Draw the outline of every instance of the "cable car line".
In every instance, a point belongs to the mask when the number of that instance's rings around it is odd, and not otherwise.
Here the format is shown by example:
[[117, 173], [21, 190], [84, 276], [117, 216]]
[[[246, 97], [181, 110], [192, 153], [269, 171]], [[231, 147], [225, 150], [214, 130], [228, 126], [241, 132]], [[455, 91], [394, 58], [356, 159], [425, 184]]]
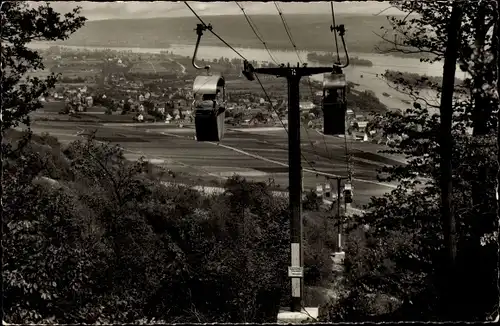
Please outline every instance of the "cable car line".
[[[278, 2], [274, 1], [275, 6], [277, 10], [284, 27], [290, 41], [294, 49], [300, 63], [304, 64], [300, 56], [296, 45], [291, 34], [290, 28], [289, 27], [283, 14], [281, 9], [277, 3]], [[304, 130], [306, 131], [307, 138], [308, 138], [312, 148], [315, 152], [314, 144], [310, 138], [307, 128], [304, 126]], [[314, 94], [311, 83], [310, 78], [308, 78], [309, 86], [312, 98]], [[326, 140], [325, 143], [325, 148], [327, 149], [326, 145]], [[327, 154], [328, 154], [328, 150], [327, 150]]]
[[202, 19], [192, 8], [187, 2], [188, 1], [184, 1], [185, 4], [204, 26], [207, 30], [208, 30], [215, 36], [223, 43], [232, 50], [239, 56], [244, 60], [246, 60], [246, 58], [230, 45], [217, 34], [212, 30], [212, 26], [209, 24], [207, 25]]
[[[343, 66], [308, 67], [304, 64], [302, 68], [297, 62], [297, 67], [280, 65], [280, 68], [272, 67], [255, 69], [249, 61], [216, 34], [212, 30], [212, 25], [207, 26], [189, 5], [185, 2], [188, 7], [203, 24], [197, 24], [196, 30], [198, 37], [192, 61], [192, 65], [197, 69], [207, 69], [207, 76], [196, 76], [193, 85], [193, 91], [197, 88], [202, 96], [202, 101], [196, 105], [195, 116], [196, 137], [198, 141], [212, 142], [216, 140], [218, 145], [223, 136], [225, 124], [225, 80], [220, 73], [213, 75], [208, 73], [210, 66], [200, 67], [195, 64], [196, 55], [203, 31], [208, 30], [244, 59], [242, 72], [249, 81], [257, 79], [273, 109], [273, 104], [255, 72], [280, 77], [286, 77], [288, 85], [288, 120], [290, 125], [288, 129], [282, 124], [288, 136], [288, 160], [289, 198], [291, 259], [292, 267], [303, 268], [302, 255], [302, 202], [304, 186], [303, 173], [308, 169], [303, 169], [301, 162], [304, 158], [318, 177], [319, 173], [305, 157], [301, 149], [300, 129], [301, 125], [300, 104], [300, 83], [301, 77], [320, 73], [324, 73], [323, 90], [323, 111], [328, 114], [331, 119], [327, 121], [325, 113], [324, 126], [325, 133], [338, 134], [340, 130], [345, 134], [345, 125], [347, 105], [346, 100], [347, 82], [341, 70], [349, 64], [346, 48], [347, 65]], [[291, 311], [301, 311], [303, 305], [301, 289], [304, 283], [301, 279], [292, 278]], [[343, 188], [345, 211], [348, 204], [352, 203], [353, 191], [350, 177], [349, 183], [345, 183]], [[341, 234], [341, 216], [340, 212], [341, 192], [341, 182], [344, 177], [337, 177], [338, 187], [338, 195], [337, 200], [339, 224], [339, 239]], [[299, 59], [301, 60], [279, 6], [274, 2]], [[339, 31], [345, 48], [343, 25], [332, 26], [332, 30]], [[340, 239], [338, 248], [342, 251], [342, 245]], [[312, 93], [310, 78], [308, 78], [310, 87]], [[198, 138], [199, 134], [203, 139]]]
[[[340, 64], [340, 59], [338, 43], [337, 37], [337, 33], [334, 33], [335, 44], [336, 48], [337, 58], [337, 63]], [[336, 26], [335, 20], [334, 9], [333, 1], [330, 1], [332, 16], [332, 21], [333, 25], [331, 26]]]
[[[277, 65], [279, 65], [270, 52], [266, 44], [263, 40], [258, 34], [256, 24], [251, 22], [251, 20], [244, 10], [244, 9], [237, 1], [236, 3], [242, 11], [246, 19], [257, 38], [262, 42], [271, 58]], [[259, 79], [256, 74], [257, 80], [265, 94], [266, 98], [270, 104], [272, 109], [277, 116], [280, 121], [280, 123], [288, 134], [288, 131], [282, 120], [280, 119], [277, 111], [272, 104], [272, 102], [260, 79]], [[285, 19], [281, 16], [288, 36], [294, 48], [300, 62], [303, 63], [298, 53], [298, 51], [292, 37]], [[304, 127], [308, 138], [310, 142], [314, 152], [316, 156], [320, 157], [322, 156], [318, 155], [314, 149], [314, 145], [312, 141], [309, 136], [308, 130]], [[311, 163], [307, 160], [305, 156], [302, 154], [303, 159], [315, 170]], [[275, 1], [275, 5], [280, 15], [282, 15], [281, 11], [276, 2]], [[312, 94], [312, 89], [311, 84], [308, 78], [310, 88]], [[325, 147], [328, 152], [325, 141]]]
[[286, 32], [290, 41], [301, 64], [303, 63], [298, 52], [295, 42], [293, 40], [288, 24], [287, 24], [282, 12], [276, 1], [273, 1], [277, 10], [281, 20], [284, 26]]
[[[185, 3], [188, 7], [193, 13], [200, 21], [205, 29], [207, 29], [214, 35], [223, 43], [231, 49], [245, 61], [248, 62], [248, 60], [213, 31], [211, 24], [207, 25], [196, 13], [189, 5], [186, 1]], [[265, 88], [260, 80], [255, 73], [258, 82], [270, 104], [272, 109], [276, 112], [276, 111]], [[321, 172], [318, 171], [301, 152], [301, 156], [311, 167], [313, 171], [317, 172], [317, 175], [321, 175]], [[281, 123], [284, 128], [286, 133], [288, 134], [288, 131], [283, 122], [280, 120]], [[285, 28], [289, 28], [288, 27], [285, 20]], [[296, 52], [298, 52], [296, 48], [295, 45]], [[300, 61], [300, 56], [298, 56], [298, 57]], [[319, 156], [316, 152], [316, 156]], [[349, 64], [347, 62], [346, 66]], [[199, 67], [202, 69], [204, 68]], [[310, 79], [309, 82], [310, 85]], [[326, 146], [326, 140], [325, 143]], [[197, 45], [198, 47], [198, 42]]]
[[[278, 118], [280, 123], [284, 129], [288, 136], [288, 129], [283, 122], [278, 113], [276, 109], [272, 104], [270, 97], [265, 89], [258, 76], [258, 74], [254, 74], [256, 79], [260, 85], [264, 93], [267, 100], [270, 104], [271, 108]], [[301, 154], [302, 158], [311, 168], [313, 170], [318, 173], [320, 173], [319, 172], [305, 156], [302, 152]], [[322, 157], [315, 152], [314, 152], [315, 156]], [[275, 121], [274, 117], [273, 118]]]
[[[231, 49], [243, 59], [244, 61], [249, 62], [246, 58], [242, 55], [230, 45], [217, 34], [213, 31], [213, 27], [209, 24], [207, 25], [203, 20], [191, 7], [185, 0], [184, 2], [186, 5], [202, 24], [203, 28], [208, 30], [214, 35], [223, 43]], [[272, 109], [276, 112], [276, 111], [265, 88], [260, 80], [255, 73], [257, 80], [270, 104]], [[313, 170], [320, 174], [315, 168], [303, 154], [301, 154], [302, 158], [306, 161]], [[288, 130], [280, 118], [280, 121], [286, 132], [288, 135]], [[199, 42], [200, 36], [199, 34], [198, 41], [196, 46], [195, 53], [196, 53]], [[196, 28], [197, 32], [200, 34], [202, 33], [197, 30], [201, 30], [200, 28]], [[193, 55], [193, 66], [194, 64], [194, 57]], [[202, 69], [204, 68], [199, 67]], [[279, 114], [278, 117], [279, 119]]]
[[[332, 21], [333, 25], [331, 25], [330, 30], [334, 35], [335, 39], [335, 43], [337, 55], [337, 64], [341, 65], [340, 64], [339, 48], [338, 44], [337, 35], [337, 30], [341, 36], [344, 49], [346, 53], [347, 64], [343, 67], [347, 67], [349, 65], [349, 61], [348, 54], [343, 35], [344, 35], [345, 31], [343, 25], [339, 29], [335, 23], [335, 17], [334, 6], [333, 1], [330, 1], [331, 12], [332, 16]], [[350, 152], [348, 148], [347, 137], [347, 133], [344, 133], [344, 142], [346, 162], [346, 170], [349, 180], [352, 180], [352, 173], [351, 164], [352, 162]], [[352, 139], [351, 137], [351, 143]], [[352, 147], [352, 142], [351, 146]]]
[[[281, 9], [276, 1], [273, 1], [277, 10], [281, 20], [284, 26], [285, 30], [298, 58], [299, 62], [304, 65], [304, 64], [300, 56], [296, 45], [291, 34], [291, 31], [288, 25]], [[327, 157], [331, 162], [332, 159], [331, 154], [328, 150], [328, 145], [327, 147], [326, 139], [323, 134], [323, 142], [324, 144]], [[304, 125], [304, 129], [306, 132], [307, 138], [308, 138], [312, 148], [315, 153], [316, 153], [316, 151], [313, 143], [309, 135], [308, 129]], [[308, 80], [309, 87], [311, 94], [311, 98], [313, 99], [315, 95], [312, 86], [310, 78], [308, 76], [307, 80]]]
[[[303, 268], [302, 246], [303, 240], [302, 209], [301, 204], [303, 196], [304, 185], [302, 159], [311, 165], [302, 152], [301, 147], [300, 130], [302, 122], [300, 108], [300, 83], [301, 77], [322, 73], [324, 77], [323, 86], [323, 109], [325, 113], [324, 126], [325, 133], [334, 134], [346, 133], [345, 127], [347, 107], [346, 99], [347, 83], [341, 68], [348, 67], [349, 61], [343, 35], [345, 26], [331, 26], [332, 31], [339, 32], [346, 52], [347, 62], [344, 66], [337, 65], [318, 67], [308, 67], [304, 63], [302, 68], [298, 62], [296, 67], [288, 66], [260, 68], [256, 69], [244, 57], [231, 47], [237, 53], [244, 59], [242, 72], [249, 81], [257, 79], [273, 109], [273, 104], [255, 72], [280, 77], [286, 77], [288, 86], [288, 115], [289, 129], [285, 128], [283, 121], [281, 121], [288, 136], [288, 151], [289, 207], [290, 219], [291, 267]], [[196, 106], [196, 118], [195, 123], [197, 139], [199, 130], [203, 137], [202, 141], [210, 141], [215, 138], [218, 144], [223, 135], [225, 124], [225, 80], [220, 73], [216, 75], [198, 76], [194, 79], [193, 91], [198, 85], [204, 100]], [[303, 281], [299, 278], [292, 278], [291, 311], [301, 311], [303, 307], [302, 293]], [[195, 65], [195, 57], [203, 31], [207, 29], [215, 35], [210, 24], [208, 27], [186, 2], [185, 3], [203, 24], [197, 24], [197, 30], [198, 37], [192, 62], [193, 66], [197, 69], [204, 69]], [[343, 188], [345, 211], [348, 204], [352, 203], [353, 191], [350, 177], [349, 183], [345, 183]], [[337, 177], [338, 187], [338, 194], [337, 201], [339, 224], [339, 238], [340, 240], [342, 220], [340, 211], [341, 193], [341, 182], [346, 177]], [[279, 6], [274, 2], [291, 42], [300, 61], [300, 56]], [[210, 79], [208, 85], [202, 88], [199, 84], [206, 79]], [[313, 166], [313, 170], [318, 177], [319, 173]], [[339, 239], [339, 249], [342, 250], [342, 245]], [[218, 37], [225, 44], [230, 47], [222, 38]], [[310, 87], [312, 93], [310, 78], [308, 78]], [[222, 94], [222, 103], [218, 100]], [[325, 119], [328, 111], [329, 120]]]
[[271, 58], [273, 62], [277, 65], [279, 65], [279, 64], [272, 54], [267, 46], [267, 44], [263, 39], [258, 31], [256, 24], [255, 24], [247, 14], [244, 9], [239, 3], [235, 1], [236, 5], [240, 8], [243, 13], [244, 16], [250, 27], [256, 36], [264, 46], [267, 52]]
[[[331, 32], [333, 32], [335, 40], [335, 44], [337, 55], [337, 64], [340, 64], [340, 59], [338, 42], [337, 38], [335, 18], [334, 6], [333, 1], [330, 1], [331, 12], [332, 16], [332, 20], [333, 26], [332, 24], [330, 28]], [[350, 166], [350, 157], [348, 149], [347, 138], [347, 134], [344, 134], [344, 143], [346, 162], [346, 168], [349, 180], [352, 178]], [[346, 53], [347, 53], [347, 50], [345, 46], [344, 40], [343, 36], [342, 39]]]

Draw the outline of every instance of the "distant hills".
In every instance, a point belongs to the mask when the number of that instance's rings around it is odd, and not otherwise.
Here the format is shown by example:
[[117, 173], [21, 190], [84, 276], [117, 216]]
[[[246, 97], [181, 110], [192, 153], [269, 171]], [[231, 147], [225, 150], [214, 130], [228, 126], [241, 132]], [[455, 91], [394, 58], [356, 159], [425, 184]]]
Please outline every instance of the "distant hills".
[[[194, 44], [196, 40], [196, 34], [194, 30], [199, 22], [195, 17], [178, 17], [174, 18], [161, 18], [88, 21], [84, 27], [71, 36], [69, 40], [57, 44], [64, 45], [123, 47], [166, 48], [172, 43], [182, 44]], [[298, 50], [334, 51], [334, 40], [329, 28], [332, 22], [331, 15], [322, 15], [298, 14], [285, 16]], [[338, 15], [336, 23], [346, 25], [346, 43], [349, 51], [356, 52], [374, 52], [374, 47], [380, 44], [380, 40], [373, 32], [379, 32], [381, 26], [389, 26], [385, 16]], [[243, 15], [235, 16], [211, 16], [204, 18], [205, 22], [213, 25], [215, 31], [230, 44], [237, 47], [263, 48], [246, 21]], [[251, 17], [261, 35], [271, 49], [278, 49], [293, 50], [281, 21], [278, 15], [256, 15]], [[224, 45], [209, 32], [205, 32], [201, 42], [204, 45]]]

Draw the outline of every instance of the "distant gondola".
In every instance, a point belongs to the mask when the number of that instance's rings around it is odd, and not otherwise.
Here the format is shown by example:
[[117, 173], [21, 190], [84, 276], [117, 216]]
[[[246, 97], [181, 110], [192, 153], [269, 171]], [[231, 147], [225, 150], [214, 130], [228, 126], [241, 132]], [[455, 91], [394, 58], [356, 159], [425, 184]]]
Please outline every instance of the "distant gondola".
[[323, 101], [322, 105], [324, 117], [324, 134], [329, 135], [344, 135], [345, 133], [347, 104], [346, 101], [346, 93], [347, 85], [345, 75], [341, 73], [333, 73], [329, 74], [324, 74], [323, 87]]

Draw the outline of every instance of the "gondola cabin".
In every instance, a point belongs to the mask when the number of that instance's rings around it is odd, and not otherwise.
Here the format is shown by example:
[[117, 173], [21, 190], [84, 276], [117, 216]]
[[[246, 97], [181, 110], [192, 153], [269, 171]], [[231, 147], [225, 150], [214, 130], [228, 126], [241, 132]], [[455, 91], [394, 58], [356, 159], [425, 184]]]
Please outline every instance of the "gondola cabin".
[[345, 75], [341, 73], [335, 73], [331, 74], [325, 74], [323, 82], [323, 101], [322, 105], [324, 120], [324, 134], [329, 135], [344, 135], [346, 128], [346, 116], [347, 106], [346, 99], [347, 85]]
[[218, 142], [222, 140], [224, 133], [225, 107], [225, 79], [219, 74], [207, 76], [197, 76], [193, 85], [193, 91], [195, 98], [195, 103], [194, 112], [196, 136], [197, 141], [211, 141]]
[[353, 198], [352, 200], [353, 194], [353, 188], [351, 184], [349, 183], [344, 185], [344, 197], [345, 203], [349, 204], [353, 202]]

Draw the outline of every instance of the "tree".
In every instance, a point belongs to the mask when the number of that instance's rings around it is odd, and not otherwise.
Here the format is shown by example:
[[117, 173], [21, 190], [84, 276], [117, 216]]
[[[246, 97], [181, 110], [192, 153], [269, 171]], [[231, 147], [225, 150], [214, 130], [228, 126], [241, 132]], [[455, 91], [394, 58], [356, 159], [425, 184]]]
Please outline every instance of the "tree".
[[[492, 85], [495, 78], [495, 66], [498, 50], [494, 42], [495, 33], [491, 32], [495, 24], [495, 9], [492, 1], [463, 2], [464, 20], [459, 32], [460, 43], [458, 60], [461, 70], [467, 72], [472, 76], [472, 80], [466, 80], [463, 86], [456, 89], [471, 94], [475, 94], [475, 101], [483, 98], [481, 105], [464, 106], [470, 126], [475, 126], [476, 132], [483, 134], [492, 128], [496, 124], [493, 113], [498, 104], [492, 95], [492, 88], [485, 85]], [[410, 54], [421, 54], [421, 62], [434, 62], [443, 60], [445, 56], [446, 44], [446, 23], [450, 17], [452, 0], [442, 1], [431, 3], [420, 1], [397, 0], [391, 1], [392, 5], [408, 13], [406, 17], [388, 17], [391, 26], [390, 30], [384, 27], [384, 32], [381, 37], [390, 47], [384, 46], [379, 49], [385, 52], [396, 52]], [[405, 86], [407, 92], [415, 99], [425, 102], [425, 99], [411, 89]], [[432, 83], [435, 90], [441, 91], [440, 84]], [[422, 79], [419, 83], [427, 83], [428, 79]], [[413, 13], [420, 15], [409, 16]], [[404, 80], [401, 84], [407, 84]]]
[[254, 116], [254, 120], [255, 119], [259, 122], [265, 122], [266, 120], [266, 119], [263, 113], [261, 112], [259, 112]]
[[305, 194], [305, 198], [302, 205], [304, 210], [315, 211], [319, 211], [322, 203], [322, 197], [318, 196], [314, 191], [310, 191]]
[[[350, 291], [330, 313], [329, 319], [342, 320], [374, 319], [373, 314], [386, 314], [375, 320], [446, 320], [451, 317], [440, 304], [444, 289], [434, 286], [443, 283], [441, 266], [445, 258], [442, 227], [436, 218], [440, 213], [439, 201], [441, 172], [440, 115], [430, 113], [428, 108], [436, 108], [421, 99], [417, 90], [403, 80], [398, 85], [415, 99], [414, 108], [404, 112], [389, 112], [375, 117], [374, 124], [382, 130], [385, 137], [396, 134], [408, 136], [393, 143], [389, 152], [403, 154], [410, 160], [406, 165], [386, 167], [381, 170], [386, 176], [380, 179], [403, 182], [399, 188], [381, 198], [373, 198], [367, 209], [369, 213], [355, 219], [355, 228], [349, 235], [346, 262], [347, 281], [345, 285]], [[492, 317], [498, 303], [498, 290], [496, 286], [498, 275], [496, 269], [498, 244], [486, 241], [498, 228], [498, 220], [495, 209], [494, 176], [497, 167], [494, 136], [491, 132], [481, 137], [469, 134], [467, 129], [477, 119], [472, 114], [475, 104], [471, 79], [466, 79], [463, 87], [455, 87], [455, 91], [463, 91], [463, 98], [453, 100], [451, 122], [449, 105], [447, 115], [453, 141], [451, 152], [451, 197], [457, 229], [456, 281], [459, 285], [460, 297], [452, 317], [461, 320], [484, 320]], [[451, 2], [424, 2], [394, 1], [393, 4], [409, 12], [414, 11], [421, 16], [391, 19], [394, 30], [402, 37], [393, 51], [428, 53], [420, 59], [425, 62], [441, 60], [445, 57], [447, 29], [451, 16]], [[477, 13], [477, 2], [461, 2], [464, 18], [459, 33], [460, 45], [457, 57], [462, 66], [485, 85], [486, 90], [491, 88], [490, 78], [485, 70], [469, 65], [473, 60], [475, 30], [472, 25]], [[491, 26], [493, 10], [486, 2], [485, 25]], [[389, 296], [392, 308], [371, 299], [381, 296]], [[492, 130], [496, 130], [496, 119], [491, 115], [483, 115]], [[497, 49], [485, 46], [485, 57], [495, 57]], [[497, 101], [494, 94], [483, 91], [490, 104]], [[435, 83], [433, 87], [440, 92], [445, 90]], [[477, 195], [477, 183], [481, 188], [481, 199]], [[391, 37], [384, 36], [388, 42], [394, 42]], [[488, 32], [487, 44], [492, 41]], [[373, 308], [381, 309], [377, 313]]]
[[2, 43], [1, 53], [2, 79], [2, 107], [3, 111], [1, 132], [17, 126], [21, 123], [29, 126], [30, 120], [28, 114], [42, 107], [39, 97], [46, 96], [49, 89], [53, 88], [57, 80], [57, 76], [52, 74], [44, 80], [36, 77], [25, 77], [30, 71], [44, 69], [42, 59], [38, 52], [28, 48], [27, 44], [34, 41], [49, 41], [64, 40], [85, 24], [86, 18], [79, 16], [80, 6], [62, 16], [51, 8], [48, 3], [32, 9], [26, 2], [17, 1], [4, 3], [0, 14], [2, 27], [1, 37]]
[[[13, 157], [4, 162], [2, 186], [3, 216], [3, 245], [8, 249], [3, 252], [4, 267], [2, 271], [3, 287], [3, 307], [6, 320], [12, 323], [33, 322], [31, 323], [77, 320], [86, 320], [100, 314], [98, 298], [93, 297], [91, 290], [99, 280], [99, 276], [94, 272], [102, 269], [102, 251], [92, 246], [99, 234], [85, 232], [80, 220], [81, 208], [64, 183], [72, 178], [69, 167], [64, 160], [59, 160], [50, 152], [40, 153], [39, 145], [51, 148], [57, 153], [59, 144], [44, 136], [24, 147]], [[73, 296], [75, 291], [79, 291], [79, 302], [75, 305]], [[65, 169], [68, 174], [61, 174]], [[84, 222], [83, 226], [90, 225]]]
[[244, 114], [242, 112], [238, 112], [236, 113], [235, 113], [233, 117], [236, 124], [240, 124], [242, 121], [244, 117]]
[[[290, 292], [286, 271], [289, 263], [289, 226], [286, 200], [273, 197], [265, 183], [249, 183], [240, 177], [227, 180], [225, 194], [208, 197], [181, 186], [166, 186], [160, 182], [151, 165], [141, 159], [134, 162], [127, 161], [119, 147], [97, 142], [94, 136], [62, 146], [50, 135], [33, 135], [31, 142], [3, 165], [4, 179], [2, 184], [3, 218], [4, 267], [2, 271], [5, 320], [9, 322], [106, 323], [157, 319], [186, 322], [229, 322], [242, 321], [269, 322], [274, 320], [280, 306], [285, 304]], [[323, 248], [319, 256], [317, 250], [327, 243], [323, 234], [333, 228], [307, 222], [306, 230], [311, 233], [306, 249], [307, 277], [319, 283], [319, 276], [328, 274], [329, 251]], [[14, 144], [24, 136], [15, 130], [8, 130], [8, 141]]]
[[126, 101], [123, 108], [122, 113], [123, 114], [125, 114], [131, 111], [131, 105], [129, 101]]
[[447, 318], [453, 318], [453, 314], [457, 307], [455, 303], [457, 298], [459, 282], [456, 276], [457, 271], [456, 260], [457, 253], [456, 232], [456, 223], [453, 211], [452, 192], [453, 194], [452, 175], [453, 171], [452, 164], [453, 142], [452, 128], [453, 108], [453, 100], [455, 73], [458, 48], [459, 43], [458, 32], [462, 23], [462, 8], [460, 4], [454, 3], [450, 19], [448, 24], [447, 43], [444, 62], [442, 93], [440, 111], [440, 135], [439, 139], [440, 167], [441, 215], [441, 221], [443, 226], [444, 244], [446, 249], [447, 267], [441, 281], [446, 284], [441, 294], [442, 304], [442, 308], [449, 307]]

